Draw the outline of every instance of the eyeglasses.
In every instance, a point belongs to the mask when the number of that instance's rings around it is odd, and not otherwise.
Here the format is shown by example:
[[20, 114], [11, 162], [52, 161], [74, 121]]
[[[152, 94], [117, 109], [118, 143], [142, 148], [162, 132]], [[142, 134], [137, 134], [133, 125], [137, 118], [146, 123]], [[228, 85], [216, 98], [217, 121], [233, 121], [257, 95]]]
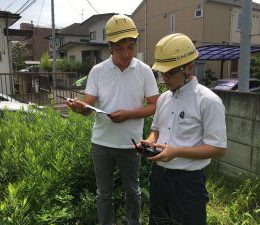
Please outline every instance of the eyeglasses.
[[183, 71], [182, 68], [175, 68], [173, 69], [168, 71], [164, 73], [161, 73], [162, 76], [167, 78], [171, 78], [172, 77], [176, 74], [181, 71]]

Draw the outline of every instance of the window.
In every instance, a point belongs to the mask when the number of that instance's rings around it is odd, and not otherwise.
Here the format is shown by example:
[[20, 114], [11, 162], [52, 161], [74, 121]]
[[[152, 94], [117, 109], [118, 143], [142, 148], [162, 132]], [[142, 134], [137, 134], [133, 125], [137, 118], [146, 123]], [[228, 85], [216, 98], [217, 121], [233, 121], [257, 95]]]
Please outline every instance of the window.
[[75, 58], [75, 55], [71, 55], [69, 56], [70, 60], [75, 60], [76, 56]]
[[86, 39], [80, 39], [80, 42], [86, 42], [86, 43], [90, 40]]
[[92, 31], [94, 32], [90, 32], [90, 40], [96, 40], [96, 31]]
[[200, 9], [196, 9], [194, 13], [194, 17], [197, 18], [203, 17], [203, 9], [202, 9], [198, 8]]
[[176, 24], [175, 15], [171, 15], [170, 19], [171, 19], [170, 25], [171, 23], [170, 31], [171, 33], [175, 33], [176, 31]]
[[64, 44], [64, 40], [63, 37], [59, 37], [59, 46], [62, 46]]

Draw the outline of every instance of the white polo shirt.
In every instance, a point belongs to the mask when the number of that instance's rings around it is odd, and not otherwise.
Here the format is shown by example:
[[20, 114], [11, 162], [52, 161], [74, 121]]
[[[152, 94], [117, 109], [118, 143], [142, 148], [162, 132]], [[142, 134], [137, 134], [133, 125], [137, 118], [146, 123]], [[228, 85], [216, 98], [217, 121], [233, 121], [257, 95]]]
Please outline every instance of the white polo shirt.
[[[162, 94], [157, 102], [157, 106], [152, 125], [152, 130], [159, 131], [159, 137], [157, 142], [161, 144], [167, 144], [171, 146], [196, 146], [206, 144], [218, 147], [225, 148], [227, 144], [225, 118], [225, 109], [220, 98], [209, 89], [199, 84], [196, 77], [189, 82], [174, 93], [169, 90]], [[210, 159], [196, 159], [182, 158], [175, 158], [167, 162], [158, 162], [157, 164], [166, 168], [175, 169], [179, 169], [191, 171], [201, 169], [205, 167], [210, 163]]]
[[[94, 66], [90, 72], [88, 78], [85, 92], [89, 94], [97, 97], [97, 107], [109, 113], [113, 112], [120, 109], [127, 110], [131, 110], [143, 107], [146, 97], [150, 97], [158, 94], [158, 89], [154, 75], [150, 67], [134, 57], [128, 68], [122, 72], [113, 62], [111, 57], [100, 64]], [[97, 113], [92, 135], [92, 141], [93, 143], [109, 147], [118, 148], [131, 148], [132, 145], [131, 138], [134, 138], [138, 143], [142, 138], [144, 119], [133, 119], [125, 121], [121, 123], [114, 123], [105, 115]]]

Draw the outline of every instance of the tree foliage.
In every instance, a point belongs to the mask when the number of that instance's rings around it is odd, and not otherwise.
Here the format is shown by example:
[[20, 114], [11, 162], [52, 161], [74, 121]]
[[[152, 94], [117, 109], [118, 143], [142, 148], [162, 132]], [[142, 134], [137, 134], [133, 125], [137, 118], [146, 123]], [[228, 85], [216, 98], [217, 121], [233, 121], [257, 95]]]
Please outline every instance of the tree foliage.
[[12, 62], [13, 70], [16, 71], [20, 70], [21, 69], [25, 68], [26, 53], [26, 49], [25, 45], [21, 42], [17, 42], [19, 41], [15, 42], [11, 42], [11, 52]]
[[252, 77], [260, 79], [260, 55], [258, 54], [256, 55], [255, 55], [251, 58], [250, 67], [250, 77]]
[[62, 72], [76, 72], [82, 74], [88, 74], [92, 67], [93, 66], [89, 63], [82, 63], [75, 60], [73, 60], [65, 58], [66, 59], [59, 59], [56, 61], [56, 65], [57, 69], [58, 70]]
[[45, 71], [50, 72], [52, 71], [52, 63], [48, 54], [49, 53], [44, 53], [41, 58], [40, 61], [40, 68]]

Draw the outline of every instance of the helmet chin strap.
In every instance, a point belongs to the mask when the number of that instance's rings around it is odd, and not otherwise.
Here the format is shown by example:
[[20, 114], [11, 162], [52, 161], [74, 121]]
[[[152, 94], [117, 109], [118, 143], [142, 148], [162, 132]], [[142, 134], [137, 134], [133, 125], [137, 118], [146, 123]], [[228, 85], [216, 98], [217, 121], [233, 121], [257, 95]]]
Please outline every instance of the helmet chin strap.
[[171, 90], [174, 94], [175, 92], [175, 91], [179, 89], [189, 82], [191, 79], [190, 80], [191, 74], [186, 73], [184, 70], [184, 68], [181, 68], [181, 72], [183, 73], [183, 79], [184, 77], [182, 84], [177, 87], [178, 88], [172, 89]]

